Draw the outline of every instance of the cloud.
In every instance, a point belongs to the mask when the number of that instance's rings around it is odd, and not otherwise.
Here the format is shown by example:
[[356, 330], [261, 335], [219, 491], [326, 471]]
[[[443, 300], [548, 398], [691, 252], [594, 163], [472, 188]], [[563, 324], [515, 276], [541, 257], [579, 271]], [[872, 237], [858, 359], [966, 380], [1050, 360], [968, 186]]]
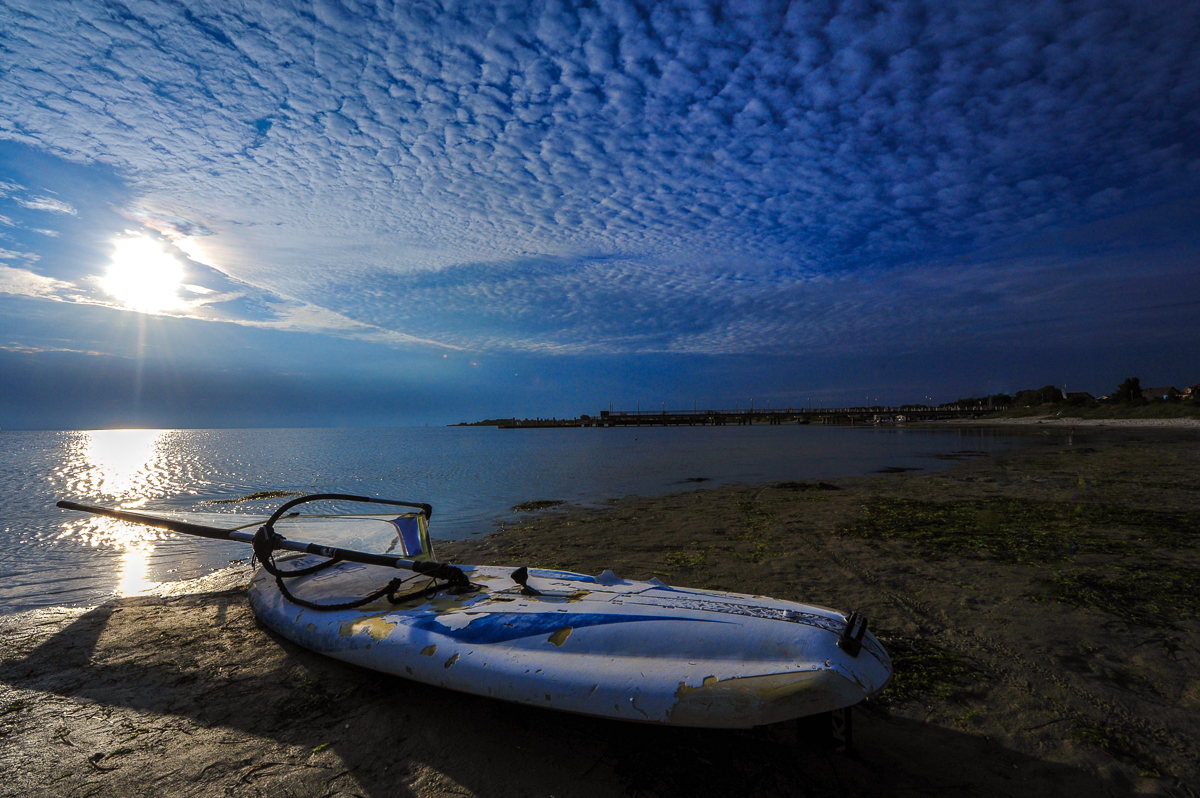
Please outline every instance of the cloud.
[[[0, 95], [8, 101], [0, 135], [79, 162], [98, 162], [119, 170], [141, 194], [128, 216], [180, 242], [213, 241], [208, 264], [280, 305], [244, 321], [406, 342], [434, 340], [453, 346], [548, 351], [758, 351], [761, 342], [854, 347], [870, 329], [892, 329], [908, 316], [896, 303], [931, 279], [950, 280], [964, 309], [956, 324], [996, 307], [992, 292], [959, 284], [942, 264], [967, 251], [1147, 206], [1200, 190], [1200, 65], [1192, 45], [1200, 36], [1200, 7], [1193, 3], [1047, 3], [983, 7], [955, 2], [738, 4], [658, 3], [646, 8], [609, 0], [581, 9], [557, 3], [465, 3], [445, 8], [322, 1], [309, 12], [266, 1], [191, 10], [184, 6], [17, 3], [0, 10], [10, 67], [0, 74]], [[69, 214], [67, 203], [42, 196], [17, 199], [24, 207]], [[1029, 286], [1060, 275], [1045, 263], [1029, 274]], [[966, 273], [1008, 285], [1002, 277], [975, 266]], [[1026, 308], [1012, 295], [999, 305]]]
[[[1093, 347], [1135, 333], [1144, 340], [1169, 337], [1185, 319], [1181, 298], [1200, 305], [1200, 277], [1194, 270], [1194, 249], [1186, 245], [1200, 221], [1200, 207], [1153, 208], [1152, 215], [1170, 227], [1147, 226], [1148, 211], [1107, 220], [1084, 228], [908, 267], [873, 266], [827, 274], [750, 268], [737, 272], [698, 270], [675, 272], [658, 264], [624, 259], [597, 259], [583, 264], [535, 260], [505, 264], [479, 264], [408, 276], [376, 275], [367, 289], [354, 296], [359, 318], [400, 318], [400, 325], [421, 323], [432, 337], [471, 348], [540, 353], [605, 354], [631, 353], [733, 354], [914, 352], [939, 346], [985, 347], [1030, 336], [1049, 346], [1077, 341], [1082, 334]], [[1153, 279], [1147, 279], [1146, 263], [1154, 263]]]
[[[47, 299], [62, 299], [62, 292], [74, 289], [73, 284], [40, 275], [29, 270], [0, 265], [0, 294], [6, 294]], [[7, 251], [0, 250], [0, 258], [6, 259]]]
[[0, 260], [23, 260], [31, 263], [36, 261], [40, 258], [36, 253], [16, 251], [0, 248]]
[[14, 343], [6, 345], [0, 344], [0, 350], [22, 354], [30, 354], [39, 355], [49, 353], [60, 353], [79, 354], [97, 357], [119, 357], [123, 359], [130, 359], [126, 356], [91, 350], [83, 350], [71, 348], [59, 347], [31, 346]]
[[234, 323], [266, 329], [276, 329], [297, 332], [331, 334], [395, 346], [419, 344], [445, 349], [461, 349], [454, 344], [410, 335], [357, 321], [317, 306], [296, 302], [281, 301], [272, 305], [270, 318], [260, 320], [226, 319]]
[[178, 241], [185, 238], [208, 236], [213, 235], [212, 231], [199, 222], [182, 216], [160, 212], [151, 211], [144, 208], [130, 208], [122, 212], [126, 217], [160, 233], [166, 236], [173, 241]]
[[36, 196], [27, 199], [19, 197], [15, 198], [15, 202], [25, 208], [32, 210], [44, 211], [63, 215], [76, 216], [78, 211], [69, 204], [53, 198], [42, 196]]

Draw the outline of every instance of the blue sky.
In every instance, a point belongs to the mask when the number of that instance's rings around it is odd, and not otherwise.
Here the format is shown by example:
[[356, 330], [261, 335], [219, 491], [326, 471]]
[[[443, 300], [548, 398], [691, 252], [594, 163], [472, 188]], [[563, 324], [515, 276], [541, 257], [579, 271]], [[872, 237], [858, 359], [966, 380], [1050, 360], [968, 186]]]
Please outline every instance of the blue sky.
[[[1106, 393], [1131, 374], [1152, 385], [1200, 382], [1200, 7], [1195, 3], [1077, 2], [505, 3], [0, 2], [0, 427], [201, 426], [442, 423], [491, 416], [573, 415], [606, 407], [832, 403], [919, 401], [1053, 384]], [[123, 284], [113, 276], [130, 242], [158, 249], [158, 260]], [[162, 280], [153, 308], [143, 291]]]

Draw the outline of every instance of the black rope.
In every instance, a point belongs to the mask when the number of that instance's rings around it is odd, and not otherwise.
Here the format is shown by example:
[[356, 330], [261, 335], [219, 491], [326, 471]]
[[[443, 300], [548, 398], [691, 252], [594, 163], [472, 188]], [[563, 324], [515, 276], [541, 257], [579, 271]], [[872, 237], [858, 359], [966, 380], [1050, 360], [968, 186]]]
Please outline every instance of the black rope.
[[291, 602], [303, 607], [316, 610], [331, 611], [353, 609], [366, 605], [386, 595], [390, 603], [395, 604], [400, 603], [404, 599], [395, 599], [395, 593], [405, 580], [399, 578], [395, 578], [382, 588], [360, 599], [336, 604], [319, 604], [295, 597], [287, 588], [281, 575], [276, 575], [276, 583], [282, 595]]
[[[254, 555], [268, 573], [274, 576], [281, 595], [290, 602], [309, 609], [331, 611], [354, 609], [370, 603], [385, 596], [392, 605], [403, 603], [406, 599], [395, 595], [407, 580], [399, 577], [392, 579], [383, 587], [360, 599], [336, 604], [318, 604], [295, 596], [287, 589], [284, 579], [308, 575], [330, 567], [342, 561], [338, 556], [303, 569], [287, 570], [280, 569], [274, 560], [276, 534], [268, 525], [258, 528], [252, 543]], [[423, 593], [425, 598], [430, 600], [443, 585], [439, 584], [435, 573]], [[467, 589], [477, 589], [479, 587], [468, 582]]]

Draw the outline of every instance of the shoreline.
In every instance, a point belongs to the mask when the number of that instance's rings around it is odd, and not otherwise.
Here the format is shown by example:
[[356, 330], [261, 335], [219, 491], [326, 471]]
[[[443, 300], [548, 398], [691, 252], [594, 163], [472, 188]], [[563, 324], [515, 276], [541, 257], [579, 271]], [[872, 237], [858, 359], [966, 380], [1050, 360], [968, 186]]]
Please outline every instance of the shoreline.
[[[1186, 594], [1171, 591], [1172, 578], [1200, 573], [1194, 521], [1200, 514], [1200, 437], [1179, 429], [1136, 429], [1103, 443], [1030, 447], [983, 458], [966, 453], [948, 469], [796, 482], [722, 486], [618, 501], [608, 507], [551, 510], [484, 537], [435, 543], [439, 558], [472, 563], [563, 567], [594, 574], [609, 566], [622, 576], [768, 595], [866, 613], [891, 652], [898, 676], [881, 697], [856, 710], [857, 760], [805, 750], [788, 723], [742, 732], [704, 732], [601, 721], [464, 696], [343, 665], [285, 642], [256, 624], [244, 599], [245, 565], [172, 586], [169, 594], [115, 600], [100, 607], [27, 611], [0, 617], [0, 765], [13, 774], [0, 795], [193, 794], [527, 795], [829, 794], [934, 795], [969, 784], [972, 794], [1186, 794], [1181, 787], [1200, 776], [1200, 759], [1189, 741], [1200, 737], [1200, 683], [1191, 664], [1200, 654], [1200, 628]], [[1127, 604], [1114, 604], [1090, 581], [1099, 574]], [[508, 764], [516, 754], [538, 765], [515, 773]], [[1042, 545], [1062, 533], [1067, 549]], [[1135, 576], [1155, 564], [1150, 584]]]
[[[541, 495], [523, 492], [529, 485], [512, 480], [512, 489], [471, 499], [458, 507], [453, 519], [435, 499], [434, 538], [466, 540], [489, 534], [498, 526], [519, 522], [511, 507], [529, 500], [564, 499], [573, 507], [606, 507], [615, 499], [668, 494], [689, 488], [791, 477], [794, 464], [793, 448], [774, 452], [775, 460], [788, 468], [741, 464], [736, 469], [709, 470], [702, 458], [714, 438], [722, 441], [718, 446], [745, 440], [763, 441], [781, 431], [803, 451], [809, 438], [834, 451], [855, 436], [890, 435], [898, 428], [866, 426], [795, 426], [786, 428], [756, 427], [697, 428], [685, 433], [692, 455], [662, 461], [656, 478], [638, 478], [638, 461], [630, 455], [629, 438], [652, 441], [662, 432], [672, 439], [683, 429], [662, 427], [597, 433], [596, 439], [609, 439], [598, 448], [622, 452], [623, 463], [612, 471], [634, 475], [625, 480], [579, 478], [580, 486], [572, 484], [576, 478], [569, 470], [559, 469], [569, 477], [538, 488]], [[17, 512], [13, 530], [26, 530], [18, 537], [41, 538], [44, 542], [9, 552], [9, 567], [32, 573], [0, 595], [0, 614], [49, 606], [94, 606], [113, 597], [121, 582], [120, 548], [101, 549], [105, 564], [97, 568], [91, 550], [74, 545], [77, 541], [53, 541], [59, 523], [80, 523], [80, 516], [55, 517], [59, 513], [51, 506], [60, 496], [45, 495], [42, 501], [27, 501]], [[810, 458], [803, 467], [821, 468], [824, 478], [868, 474], [882, 466], [946, 467], [954, 449], [977, 445], [961, 439], [973, 435], [1008, 437], [1007, 442], [980, 444], [981, 448], [996, 446], [1024, 446], [1030, 437], [1026, 428], [1003, 428], [998, 432], [964, 432], [962, 428], [909, 426], [910, 451], [906, 462], [887, 462], [888, 454], [866, 459], [856, 456], [834, 457], [826, 462]], [[141, 581], [162, 585], [202, 576], [250, 554], [247, 547], [176, 538], [154, 545]], [[149, 509], [200, 511], [217, 509], [206, 502], [187, 505], [171, 499]], [[929, 445], [916, 441], [915, 432], [924, 432], [942, 442]], [[177, 567], [180, 556], [190, 560], [185, 567]], [[392, 493], [402, 496], [409, 491], [396, 488]], [[215, 500], [218, 506], [228, 503], [225, 498]], [[753, 452], [759, 444], [742, 448]], [[42, 564], [53, 565], [43, 572]]]
[[1049, 415], [1018, 418], [1008, 418], [919, 422], [921, 424], [932, 424], [942, 426], [1033, 426], [1042, 425], [1056, 427], [1108, 427], [1128, 429], [1145, 428], [1159, 428], [1200, 429], [1200, 419], [1191, 418], [1133, 419], [1094, 419], [1053, 416]]

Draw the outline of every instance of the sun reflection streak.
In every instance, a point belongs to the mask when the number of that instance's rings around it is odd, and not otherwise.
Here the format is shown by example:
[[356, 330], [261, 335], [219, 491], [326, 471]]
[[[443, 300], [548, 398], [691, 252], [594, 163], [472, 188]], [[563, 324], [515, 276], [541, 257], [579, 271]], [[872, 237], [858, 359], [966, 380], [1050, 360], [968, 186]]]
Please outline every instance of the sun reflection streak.
[[[143, 506], [164, 474], [165, 466], [162, 450], [167, 430], [102, 430], [88, 432], [86, 440], [80, 442], [74, 454], [81, 467], [71, 487], [75, 495], [87, 496], [128, 509]], [[90, 516], [65, 522], [59, 538], [74, 538], [95, 548], [115, 548], [121, 550], [120, 575], [116, 592], [119, 597], [145, 594], [154, 584], [147, 576], [156, 541], [165, 535], [162, 530], [96, 516]]]
[[120, 580], [115, 593], [121, 597], [137, 596], [146, 593], [156, 584], [147, 578], [150, 556], [154, 549], [153, 542], [127, 545], [122, 555]]

